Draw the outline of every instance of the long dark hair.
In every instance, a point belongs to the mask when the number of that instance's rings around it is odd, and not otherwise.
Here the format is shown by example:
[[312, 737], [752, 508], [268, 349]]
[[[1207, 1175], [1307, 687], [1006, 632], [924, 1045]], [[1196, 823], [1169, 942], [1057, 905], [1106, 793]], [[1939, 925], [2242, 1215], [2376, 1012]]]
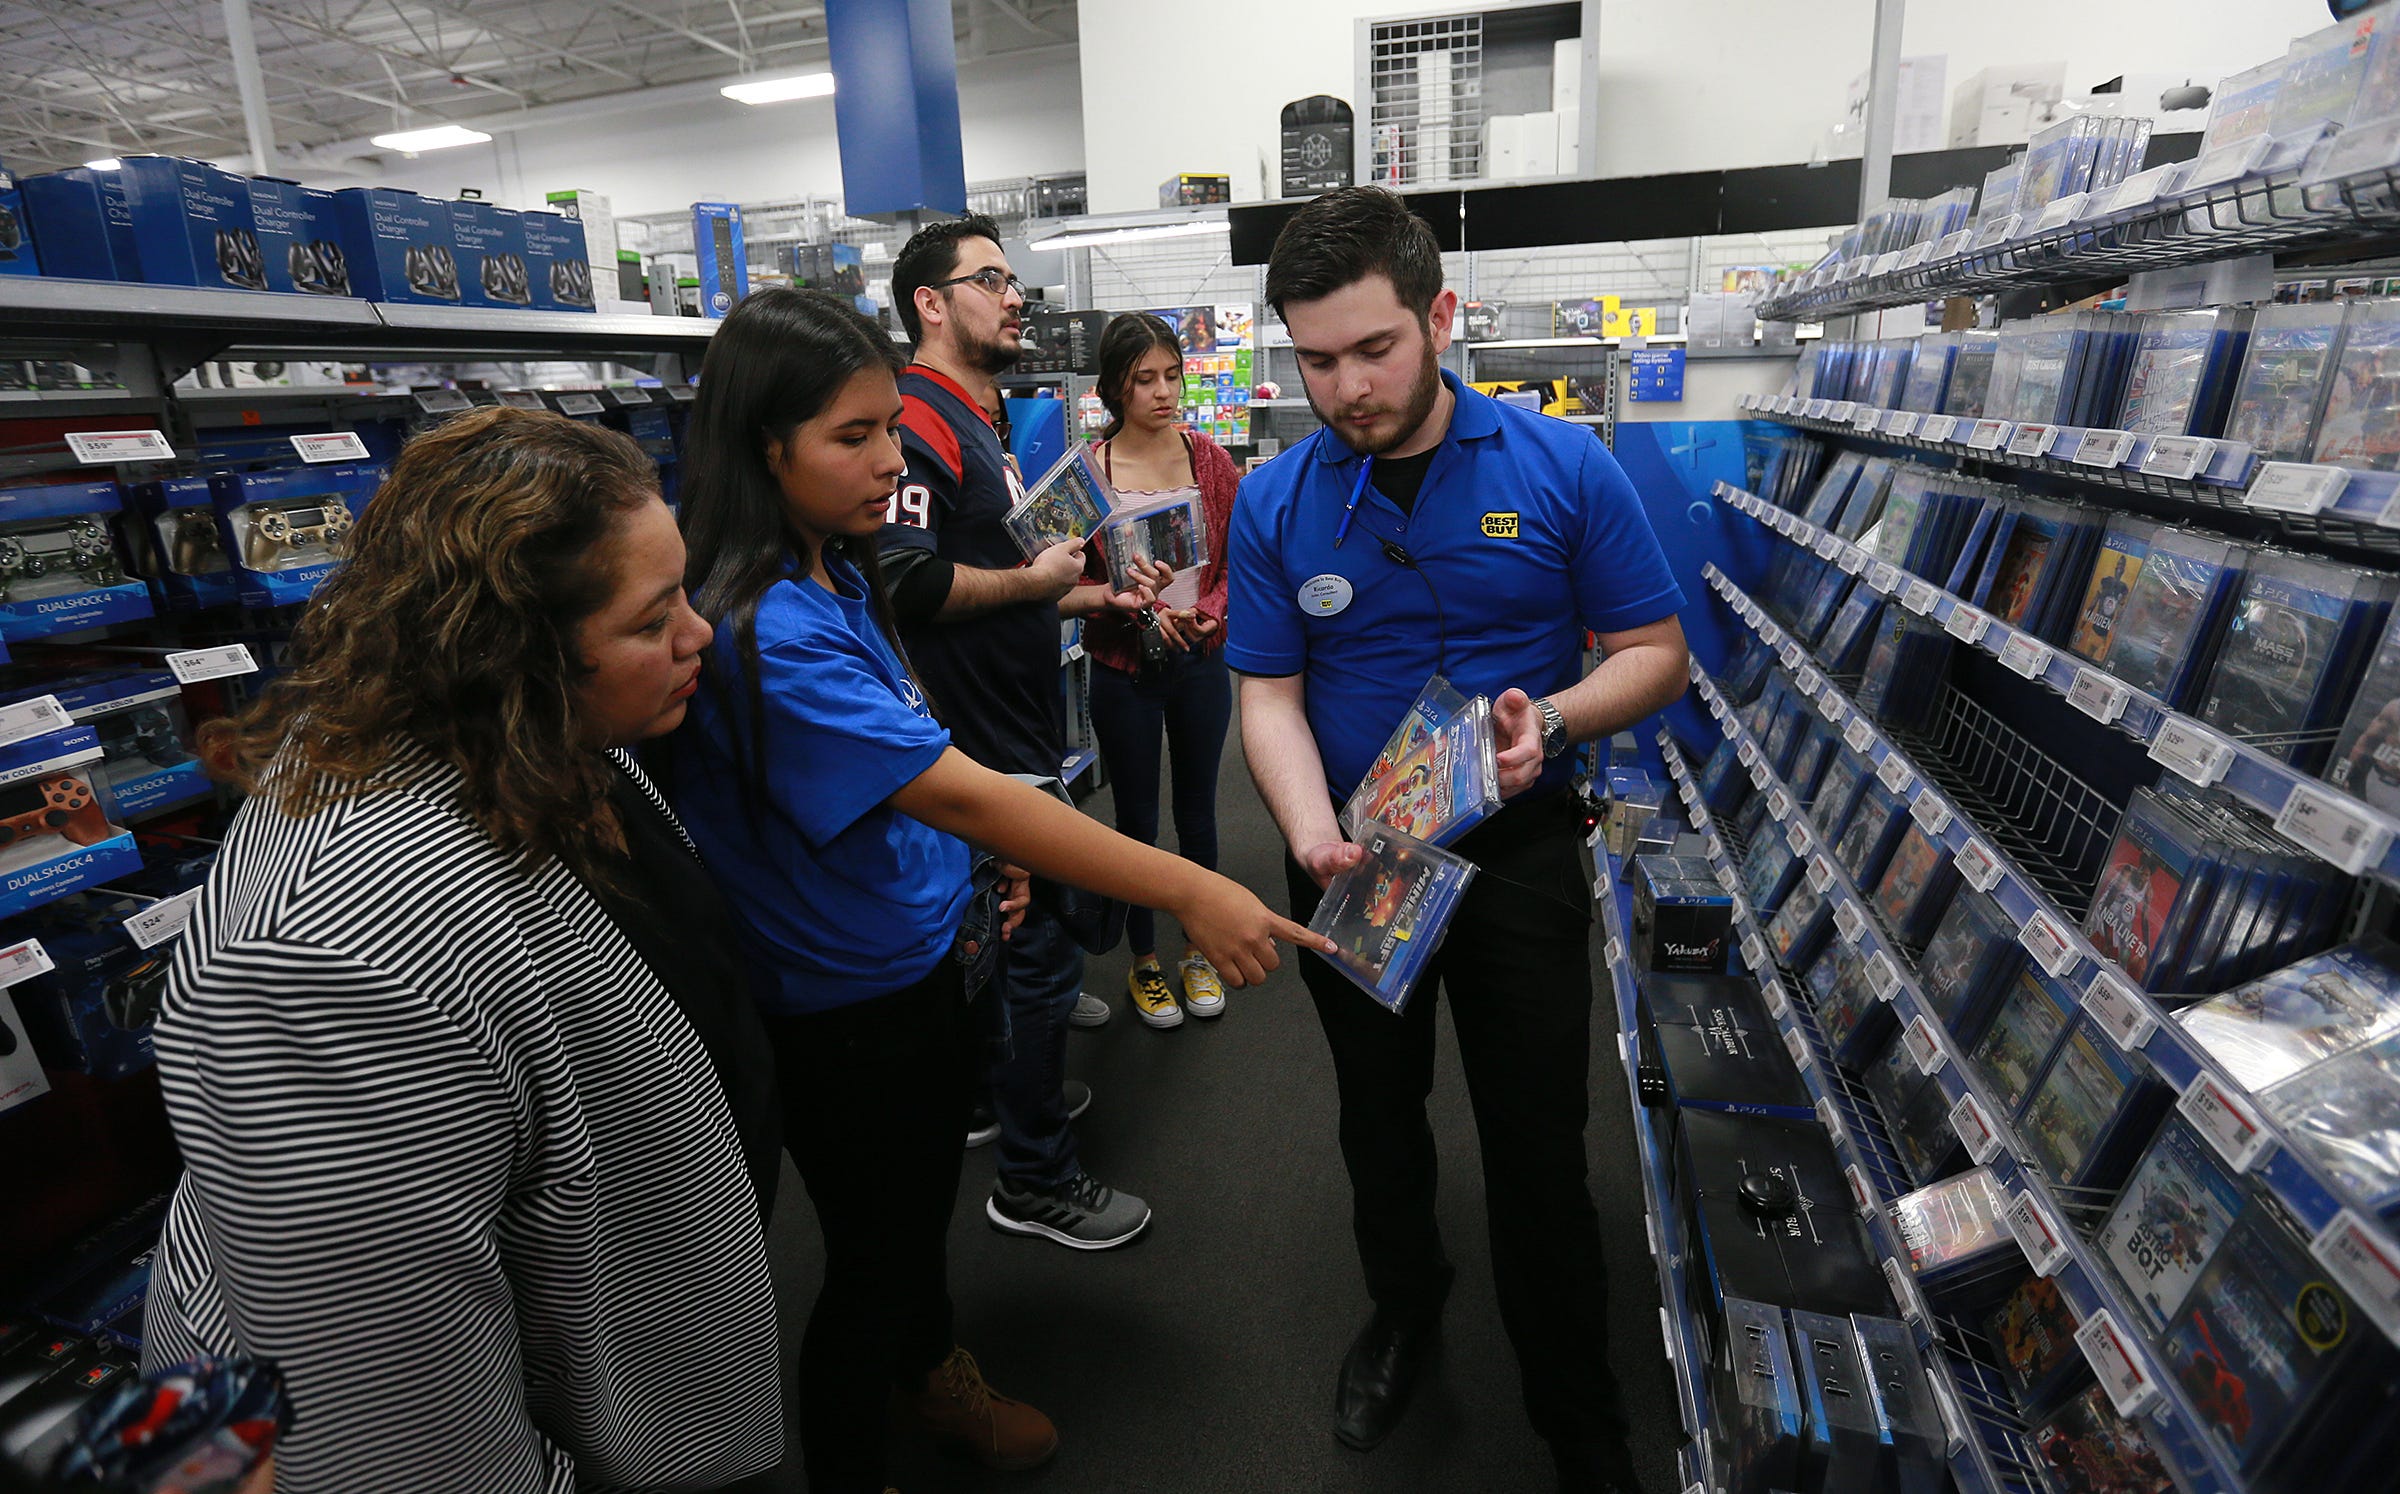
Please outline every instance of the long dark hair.
[[1097, 392], [1110, 417], [1102, 437], [1112, 440], [1124, 427], [1126, 399], [1134, 369], [1154, 348], [1171, 352], [1180, 367], [1185, 356], [1176, 332], [1162, 318], [1147, 312], [1128, 312], [1112, 318], [1105, 327], [1099, 344]]
[[[821, 292], [771, 286], [743, 298], [710, 339], [691, 416], [680, 496], [687, 549], [686, 584], [694, 609], [720, 629], [728, 627], [744, 684], [743, 710], [728, 709], [734, 757], [745, 789], [762, 803], [766, 749], [756, 625], [758, 607], [771, 586], [793, 574], [792, 557], [798, 556], [803, 574], [814, 562], [808, 543], [789, 523], [783, 490], [769, 463], [768, 445], [788, 440], [797, 427], [821, 414], [854, 376], [873, 367], [898, 372], [906, 359], [880, 328], [843, 301]], [[838, 537], [827, 542], [829, 554], [848, 560], [864, 577], [874, 618], [895, 653], [904, 656], [873, 538]], [[723, 671], [703, 675], [704, 688], [724, 689]]]

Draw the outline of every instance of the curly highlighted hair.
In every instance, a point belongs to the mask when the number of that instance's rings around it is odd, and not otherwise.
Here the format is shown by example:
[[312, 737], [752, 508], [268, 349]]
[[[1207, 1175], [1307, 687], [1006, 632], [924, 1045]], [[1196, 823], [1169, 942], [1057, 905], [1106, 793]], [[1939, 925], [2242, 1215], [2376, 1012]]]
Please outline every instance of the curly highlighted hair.
[[623, 852], [624, 836], [608, 797], [611, 770], [578, 715], [577, 688], [590, 672], [577, 647], [578, 626], [608, 600], [615, 578], [608, 543], [627, 514], [659, 496], [654, 465], [626, 435], [559, 416], [501, 407], [468, 412], [412, 440], [350, 534], [352, 556], [315, 591], [292, 635], [289, 667], [237, 718], [211, 723], [201, 735], [204, 758], [215, 775], [300, 817], [363, 793], [413, 782], [439, 761], [461, 774], [461, 805], [504, 852], [536, 867], [555, 859], [594, 875], [601, 850]]

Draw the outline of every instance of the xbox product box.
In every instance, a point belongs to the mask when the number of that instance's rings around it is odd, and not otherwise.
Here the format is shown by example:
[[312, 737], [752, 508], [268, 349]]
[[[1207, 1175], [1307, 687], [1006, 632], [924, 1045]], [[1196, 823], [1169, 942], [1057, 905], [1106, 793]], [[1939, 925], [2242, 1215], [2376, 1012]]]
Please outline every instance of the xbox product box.
[[125, 156], [121, 168], [145, 281], [155, 284], [264, 291], [269, 288], [246, 179], [204, 162], [154, 155]]
[[566, 312], [592, 312], [596, 310], [584, 223], [555, 212], [530, 209], [519, 216], [524, 237], [527, 270], [533, 309]]
[[449, 203], [459, 271], [459, 285], [462, 305], [527, 310], [533, 302], [522, 213], [480, 200], [457, 200]]
[[459, 306], [462, 298], [450, 204], [402, 189], [360, 186], [335, 192], [335, 215], [354, 291], [367, 299], [404, 304]]
[[50, 173], [22, 178], [18, 183], [28, 221], [22, 226], [29, 231], [50, 276], [107, 280], [119, 279], [100, 190], [89, 171]]
[[750, 291], [740, 208], [730, 203], [695, 203], [692, 208], [695, 252], [698, 260], [702, 316], [722, 319]]
[[270, 291], [340, 297], [353, 295], [347, 256], [339, 240], [334, 193], [281, 178], [255, 177], [249, 179], [252, 210]]
[[1722, 974], [1726, 967], [1733, 918], [1732, 897], [1716, 879], [1713, 865], [1705, 859], [1666, 857], [1636, 857], [1633, 872], [1632, 954], [1636, 968], [1643, 971]]

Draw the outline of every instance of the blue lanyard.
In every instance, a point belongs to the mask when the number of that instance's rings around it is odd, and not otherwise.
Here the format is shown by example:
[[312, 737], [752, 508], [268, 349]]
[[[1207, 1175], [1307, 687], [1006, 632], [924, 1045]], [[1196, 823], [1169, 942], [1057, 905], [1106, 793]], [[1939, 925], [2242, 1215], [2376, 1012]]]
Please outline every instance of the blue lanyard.
[[1370, 455], [1362, 460], [1361, 468], [1349, 498], [1332, 547], [1338, 549], [1342, 546], [1368, 482], [1374, 458]]

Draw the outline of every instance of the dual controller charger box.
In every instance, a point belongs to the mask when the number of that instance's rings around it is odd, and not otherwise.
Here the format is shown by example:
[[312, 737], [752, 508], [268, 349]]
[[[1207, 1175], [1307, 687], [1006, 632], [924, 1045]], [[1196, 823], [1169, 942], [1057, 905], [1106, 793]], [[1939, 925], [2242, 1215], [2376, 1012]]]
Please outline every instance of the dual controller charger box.
[[373, 301], [451, 307], [462, 304], [451, 204], [399, 188], [345, 188], [335, 193], [335, 216], [355, 293]]
[[56, 172], [22, 178], [18, 183], [31, 232], [49, 276], [101, 280], [136, 278], [119, 275], [106, 207], [94, 173], [84, 170]]
[[584, 222], [549, 210], [527, 210], [520, 214], [533, 309], [563, 312], [592, 312], [596, 311]]
[[249, 179], [203, 162], [158, 155], [125, 156], [120, 168], [144, 280], [150, 283], [216, 289], [265, 291], [271, 288], [255, 223]]
[[250, 179], [252, 209], [269, 289], [277, 292], [347, 297], [354, 293], [337, 220], [334, 193], [281, 178], [254, 177]]
[[523, 216], [519, 211], [479, 200], [463, 199], [449, 203], [458, 264], [460, 297], [463, 305], [506, 309], [530, 309], [533, 295]]

